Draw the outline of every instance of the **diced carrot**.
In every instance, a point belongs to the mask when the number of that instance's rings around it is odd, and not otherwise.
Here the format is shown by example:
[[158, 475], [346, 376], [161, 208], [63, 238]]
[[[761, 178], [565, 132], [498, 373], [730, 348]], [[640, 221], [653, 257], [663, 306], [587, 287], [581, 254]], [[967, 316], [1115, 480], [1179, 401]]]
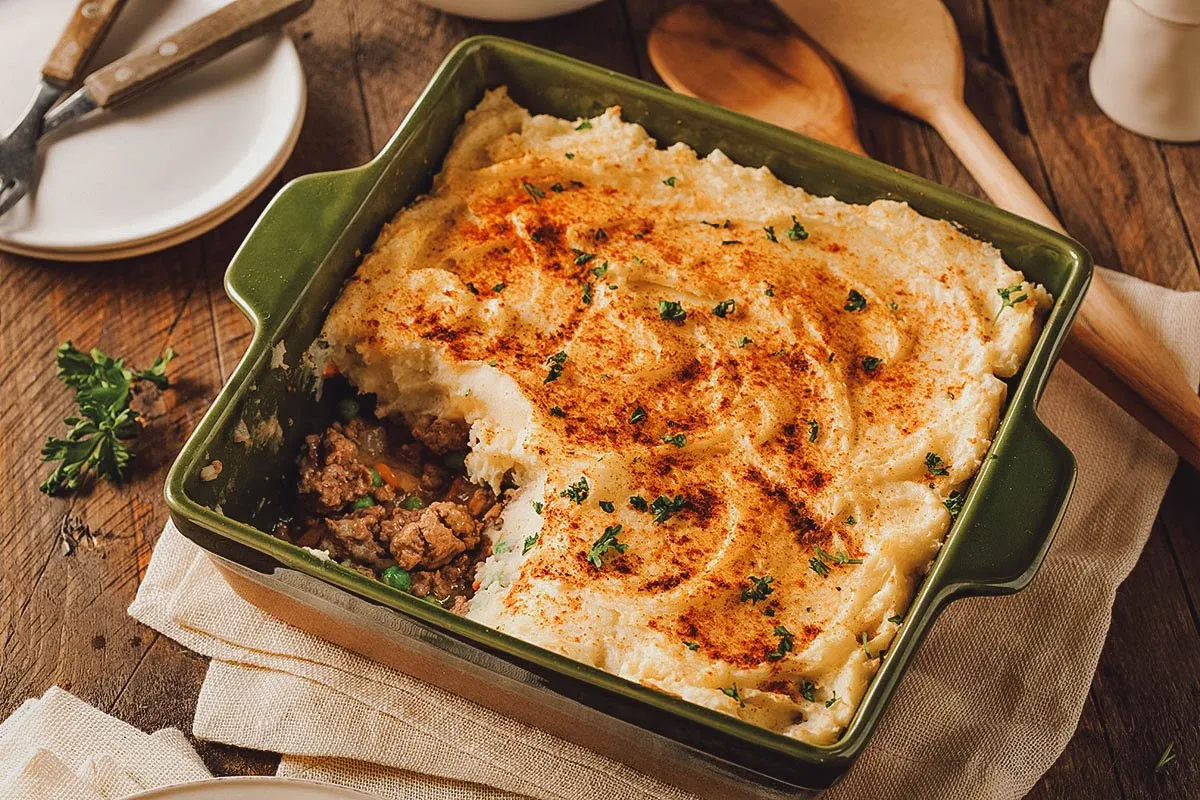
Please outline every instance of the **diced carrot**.
[[407, 472], [395, 470], [385, 462], [378, 462], [372, 465], [385, 483], [392, 488], [409, 493], [416, 491], [419, 486], [419, 479]]
[[323, 370], [323, 378], [329, 378], [334, 377], [340, 374], [340, 373], [335, 363], [331, 361], [327, 361]]
[[481, 582], [477, 579], [473, 582], [473, 590], [477, 592], [481, 586]]

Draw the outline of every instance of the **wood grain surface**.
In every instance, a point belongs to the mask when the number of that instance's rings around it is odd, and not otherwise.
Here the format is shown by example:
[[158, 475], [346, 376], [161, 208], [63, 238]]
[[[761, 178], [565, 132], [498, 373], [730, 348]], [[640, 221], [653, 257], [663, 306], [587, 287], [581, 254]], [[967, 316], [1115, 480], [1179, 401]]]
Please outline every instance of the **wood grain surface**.
[[[485, 32], [512, 36], [657, 82], [644, 49], [648, 28], [673, 0], [612, 0], [560, 19], [519, 25], [485, 24], [452, 18], [400, 0], [320, 0], [292, 29], [309, 79], [309, 109], [298, 147], [276, 184], [248, 209], [199, 239], [156, 255], [99, 265], [62, 265], [0, 254], [0, 718], [54, 683], [147, 731], [170, 725], [188, 730], [206, 662], [125, 615], [166, 515], [160, 488], [173, 455], [235, 365], [249, 340], [249, 328], [221, 289], [224, 266], [275, 188], [295, 175], [358, 164], [370, 156], [393, 131], [445, 53], [466, 35]], [[1171, 287], [1200, 289], [1200, 146], [1161, 145], [1123, 131], [1101, 114], [1087, 91], [1086, 68], [1099, 34], [1105, 0], [951, 0], [951, 8], [967, 50], [967, 102], [1038, 191], [1098, 261]], [[1195, 800], [1200, 779], [1200, 473], [1182, 466], [1173, 480], [1145, 554], [1117, 596], [1113, 623], [1078, 730], [1062, 757], [1030, 796], [1039, 800], [1132, 799]], [[154, 403], [131, 481], [121, 488], [103, 485], [74, 499], [50, 499], [36, 489], [47, 470], [36, 455], [46, 434], [59, 431], [71, 399], [53, 375], [52, 350], [67, 338], [147, 365], [168, 343], [180, 354], [172, 369], [176, 384]], [[971, 193], [979, 190], [932, 130], [867, 100], [855, 98], [864, 144], [879, 159]], [[272, 772], [275, 756], [201, 742], [200, 752], [216, 774]], [[1153, 770], [1160, 752], [1173, 740], [1178, 759], [1160, 775]]]

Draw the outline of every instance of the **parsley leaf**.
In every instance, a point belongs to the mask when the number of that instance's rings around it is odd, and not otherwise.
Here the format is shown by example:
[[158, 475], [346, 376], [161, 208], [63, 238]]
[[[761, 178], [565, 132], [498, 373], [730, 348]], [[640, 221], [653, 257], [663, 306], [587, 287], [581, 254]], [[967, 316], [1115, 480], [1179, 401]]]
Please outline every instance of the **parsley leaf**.
[[960, 492], [954, 489], [943, 503], [949, 513], [952, 520], [956, 518], [962, 510], [965, 500], [965, 496]]
[[903, 622], [903, 618], [899, 615], [895, 615], [888, 618], [887, 621], [898, 625]]
[[727, 299], [720, 302], [712, 308], [712, 313], [719, 318], [725, 318], [735, 309], [736, 301], [733, 299]]
[[848, 295], [847, 300], [844, 306], [844, 310], [850, 312], [856, 312], [864, 310], [867, 305], [866, 298], [856, 290], [850, 289]]
[[527, 537], [524, 541], [522, 549], [522, 555], [527, 554], [534, 546], [537, 542], [540, 536], [540, 533], [536, 533]]
[[774, 578], [768, 575], [761, 577], [751, 575], [746, 578], [750, 584], [749, 588], [743, 587], [740, 596], [742, 601], [749, 601], [756, 603], [761, 600], [764, 600], [774, 591], [770, 584], [774, 582]]
[[605, 260], [600, 266], [594, 267], [591, 270], [592, 274], [598, 279], [603, 277], [607, 272], [609, 268], [609, 263]]
[[864, 356], [861, 361], [862, 367], [865, 372], [872, 373], [876, 371], [882, 364], [883, 360], [874, 356]]
[[639, 511], [649, 511], [649, 506], [645, 498], [639, 495], [633, 495], [635, 496], [630, 496], [629, 501], [630, 506]]
[[768, 241], [776, 243], [779, 241], [777, 237], [773, 226], [765, 226], [763, 229], [766, 234], [766, 237]]
[[680, 302], [676, 301], [672, 301], [660, 300], [658, 304], [658, 310], [661, 319], [668, 321], [681, 323], [686, 319], [687, 313], [683, 308]]
[[492, 287], [492, 291], [496, 293], [500, 293], [506, 288], [507, 284], [502, 282], [496, 284]]
[[564, 410], [558, 406], [554, 406], [549, 409], [549, 413], [553, 416], [557, 417], [562, 418], [566, 416]]
[[582, 477], [575, 483], [570, 485], [564, 490], [560, 491], [560, 496], [565, 497], [576, 503], [581, 505], [587, 498], [589, 494], [589, 486], [586, 477]]
[[130, 406], [133, 382], [145, 380], [162, 389], [167, 388], [166, 366], [175, 354], [169, 347], [147, 370], [136, 370], [126, 367], [123, 359], [112, 359], [97, 349], [85, 354], [68, 341], [55, 349], [56, 376], [75, 392], [75, 402], [79, 405], [80, 416], [67, 418], [65, 422], [71, 427], [65, 438], [49, 437], [41, 450], [42, 460], [60, 462], [40, 486], [41, 491], [49, 495], [76, 491], [89, 471], [98, 478], [117, 482], [124, 479], [125, 471], [134, 456], [125, 443], [135, 438], [141, 428], [138, 414]]
[[615, 505], [610, 501], [599, 501], [599, 505], [601, 509], [607, 513], [614, 513], [615, 509]]
[[997, 293], [1001, 298], [1002, 304], [996, 315], [996, 320], [1006, 308], [1014, 308], [1016, 303], [1022, 302], [1028, 299], [1028, 294], [1023, 290], [1023, 283], [1018, 283], [1011, 286], [997, 289]]
[[632, 412], [629, 419], [629, 424], [637, 424], [645, 420], [647, 416], [646, 410], [642, 406], [637, 406]]
[[868, 648], [868, 636], [865, 631], [860, 633], [859, 637], [859, 641], [864, 653], [868, 659], [873, 659], [882, 654], [872, 654]]
[[801, 241], [807, 239], [809, 235], [802, 225], [798, 221], [796, 217], [793, 214], [791, 217], [793, 224], [791, 228], [787, 232], [788, 239], [794, 241]]
[[686, 443], [686, 435], [682, 433], [677, 433], [670, 435], [665, 435], [660, 439], [665, 443], [672, 444], [678, 448], [684, 447]]
[[946, 464], [940, 456], [932, 452], [928, 452], [925, 457], [924, 462], [926, 468], [929, 474], [933, 476], [948, 476], [949, 472]]
[[545, 192], [528, 181], [522, 181], [522, 187], [527, 194], [532, 198], [535, 204], [539, 204], [541, 198], [545, 197]]
[[660, 495], [649, 505], [649, 509], [653, 514], [653, 519], [655, 523], [661, 524], [666, 522], [673, 515], [680, 512], [686, 506], [686, 501], [682, 495], [677, 495], [673, 498], [668, 498], [664, 495]]
[[590, 120], [585, 119], [578, 124], [575, 128], [575, 130], [585, 130], [592, 129], [593, 126]]
[[794, 636], [784, 625], [777, 625], [774, 629], [774, 635], [781, 637], [776, 650], [767, 654], [766, 658], [769, 660], [778, 660], [783, 658], [787, 652], [793, 651], [794, 645]]
[[803, 698], [808, 701], [811, 702], [815, 701], [815, 686], [809, 679], [804, 679], [801, 683], [800, 688], [800, 692]]
[[699, 649], [699, 644], [695, 642], [689, 641], [682, 642], [686, 648], [690, 650], [695, 651]]
[[748, 344], [752, 343], [752, 339], [747, 336], [742, 336], [739, 340], [737, 344], [738, 348], [745, 348]]
[[775, 288], [773, 284], [768, 283], [766, 288], [764, 291], [764, 295], [768, 297], [775, 297]]
[[586, 305], [592, 304], [593, 298], [593, 284], [586, 282], [584, 282], [582, 286], [581, 297], [581, 302]]
[[816, 442], [819, 435], [820, 427], [819, 423], [815, 420], [807, 420], [808, 432], [808, 442]]
[[543, 384], [552, 382], [558, 379], [562, 374], [567, 357], [566, 351], [560, 351], [548, 357], [545, 363], [548, 364], [548, 373]]
[[733, 683], [730, 687], [721, 689], [721, 692], [727, 696], [738, 702], [740, 707], [745, 707], [745, 703], [740, 693], [736, 683]]
[[675, 176], [670, 176], [661, 182], [668, 186], [674, 187], [676, 184], [676, 180]]
[[595, 257], [596, 254], [586, 252], [581, 249], [572, 247], [572, 251], [577, 255], [574, 261], [575, 265], [584, 265]]
[[826, 708], [832, 707], [839, 699], [837, 696], [836, 690], [832, 691], [832, 695], [825, 703]]
[[809, 565], [812, 570], [822, 577], [829, 575], [829, 567], [818, 557], [811, 557], [809, 560]]
[[596, 568], [602, 567], [602, 557], [612, 550], [622, 554], [628, 549], [628, 545], [619, 542], [617, 538], [622, 529], [621, 524], [606, 527], [603, 533], [592, 545], [586, 555], [587, 560]]
[[537, 501], [532, 501], [531, 504], [534, 510], [538, 515], [542, 515], [544, 507], [544, 503]]
[[565, 156], [568, 160], [572, 160], [575, 158], [575, 154], [572, 152], [567, 152], [566, 151]]

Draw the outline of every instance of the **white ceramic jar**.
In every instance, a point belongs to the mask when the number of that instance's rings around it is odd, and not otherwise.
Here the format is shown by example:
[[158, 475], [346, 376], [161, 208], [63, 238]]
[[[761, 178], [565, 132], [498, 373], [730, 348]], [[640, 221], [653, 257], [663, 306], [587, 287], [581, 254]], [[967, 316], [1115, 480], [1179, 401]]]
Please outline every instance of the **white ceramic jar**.
[[1089, 76], [1092, 95], [1103, 112], [1120, 125], [1143, 136], [1175, 142], [1200, 141], [1200, 0], [1110, 0], [1099, 44], [1090, 67]]

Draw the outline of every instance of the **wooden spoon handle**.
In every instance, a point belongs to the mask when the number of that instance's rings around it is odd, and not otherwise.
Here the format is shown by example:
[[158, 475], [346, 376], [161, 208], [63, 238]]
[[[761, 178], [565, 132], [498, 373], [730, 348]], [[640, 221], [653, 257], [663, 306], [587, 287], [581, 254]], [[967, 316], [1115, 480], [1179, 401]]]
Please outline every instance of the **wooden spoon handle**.
[[[1190, 463], [1200, 468], [1200, 398], [1176, 361], [1146, 329], [1099, 275], [1095, 275], [1072, 330], [1070, 346], [1063, 351], [1066, 360]], [[959, 104], [940, 104], [928, 117], [995, 205], [1065, 234], [1063, 226], [965, 105]]]
[[80, 0], [42, 69], [42, 75], [45, 79], [68, 86], [76, 82], [81, 77], [88, 62], [98, 48], [127, 0]]
[[90, 75], [83, 82], [99, 107], [109, 107], [132, 98], [180, 73], [206, 64], [306, 11], [312, 5], [312, 0], [236, 0], [154, 44], [140, 48]]

